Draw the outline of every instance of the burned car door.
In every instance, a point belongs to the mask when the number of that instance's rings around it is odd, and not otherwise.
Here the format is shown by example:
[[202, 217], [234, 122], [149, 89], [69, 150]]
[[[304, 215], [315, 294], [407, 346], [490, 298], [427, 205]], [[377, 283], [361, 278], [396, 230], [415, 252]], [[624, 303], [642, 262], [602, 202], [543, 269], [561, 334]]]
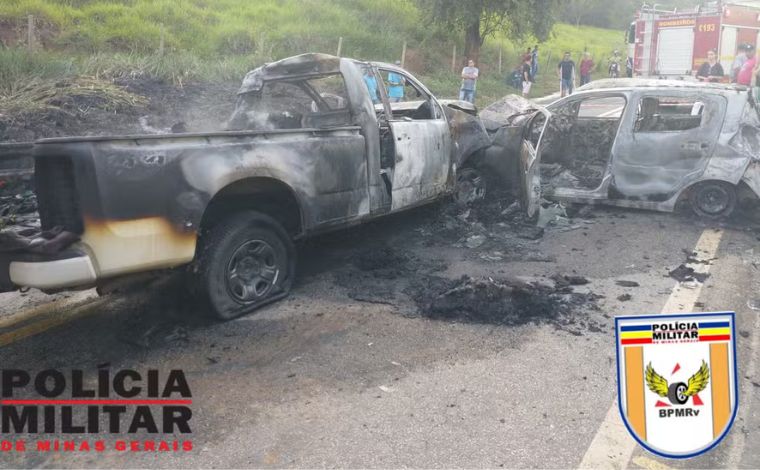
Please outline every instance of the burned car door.
[[542, 182], [545, 196], [566, 200], [605, 199], [607, 195], [610, 161], [614, 145], [627, 102], [624, 96], [617, 93], [600, 95], [590, 94], [570, 98], [552, 106], [552, 120], [544, 138], [544, 145], [542, 151]]
[[[391, 94], [387, 88], [382, 99], [394, 98], [390, 104], [391, 114], [387, 121], [392, 137], [394, 159], [391, 178], [392, 204], [393, 211], [418, 204], [445, 194], [451, 162], [451, 137], [449, 127], [442, 108], [438, 102], [409, 76], [398, 71], [379, 68], [379, 72], [384, 87], [387, 81], [395, 85], [399, 79], [403, 85], [403, 93], [394, 90]], [[387, 80], [390, 74], [395, 74], [391, 80]]]
[[527, 126], [521, 143], [520, 156], [521, 183], [521, 200], [528, 217], [532, 218], [538, 214], [541, 195], [541, 186], [540, 163], [544, 135], [551, 118], [551, 114], [542, 108], [532, 117]]
[[610, 189], [610, 199], [638, 199], [652, 201], [667, 201], [681, 189], [699, 177], [708, 165], [722, 128], [727, 105], [726, 99], [720, 95], [703, 92], [672, 91], [645, 91], [632, 98], [631, 112], [627, 113], [625, 124], [615, 145], [611, 170], [613, 180]]

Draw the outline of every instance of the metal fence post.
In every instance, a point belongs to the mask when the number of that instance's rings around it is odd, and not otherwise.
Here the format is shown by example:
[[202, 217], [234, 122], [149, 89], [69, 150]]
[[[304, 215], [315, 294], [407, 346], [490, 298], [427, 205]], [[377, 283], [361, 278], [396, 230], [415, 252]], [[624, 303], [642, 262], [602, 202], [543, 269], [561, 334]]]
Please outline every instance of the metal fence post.
[[165, 44], [165, 28], [164, 24], [160, 24], [160, 39], [159, 48], [158, 52], [160, 56], [164, 56]]
[[452, 57], [451, 68], [451, 72], [454, 73], [456, 72], [456, 45], [454, 45], [453, 48]]
[[336, 56], [340, 57], [341, 56], [343, 41], [343, 37], [339, 37], [338, 45], [337, 49]]
[[27, 43], [27, 47], [30, 52], [34, 49], [34, 45], [35, 41], [34, 39], [35, 31], [34, 32], [35, 26], [34, 15], [28, 15], [27, 20], [28, 20]]
[[407, 47], [407, 43], [408, 42], [404, 41], [402, 49], [401, 60], [401, 67], [403, 68], [405, 65], [405, 60]]

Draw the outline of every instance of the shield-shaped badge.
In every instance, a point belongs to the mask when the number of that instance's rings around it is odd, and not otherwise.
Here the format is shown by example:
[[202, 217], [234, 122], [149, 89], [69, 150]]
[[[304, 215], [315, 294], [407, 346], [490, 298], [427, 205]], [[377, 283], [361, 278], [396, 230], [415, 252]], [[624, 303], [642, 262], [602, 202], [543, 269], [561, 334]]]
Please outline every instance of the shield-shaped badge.
[[616, 317], [616, 332], [619, 409], [628, 430], [643, 447], [659, 456], [671, 458], [690, 458], [710, 450], [726, 436], [732, 426], [737, 410], [737, 383], [735, 333], [735, 313], [722, 313]]

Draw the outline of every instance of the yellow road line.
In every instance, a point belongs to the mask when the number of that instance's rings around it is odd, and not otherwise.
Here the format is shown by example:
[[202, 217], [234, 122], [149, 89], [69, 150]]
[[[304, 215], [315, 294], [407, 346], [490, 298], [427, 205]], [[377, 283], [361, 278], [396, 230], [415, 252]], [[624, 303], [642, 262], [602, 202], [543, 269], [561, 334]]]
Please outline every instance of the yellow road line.
[[648, 470], [671, 470], [672, 468], [662, 463], [645, 456], [636, 456], [632, 461], [633, 463], [642, 468]]
[[30, 319], [58, 310], [62, 310], [89, 300], [97, 298], [97, 294], [93, 291], [77, 292], [72, 297], [58, 299], [54, 301], [35, 306], [0, 318], [0, 329], [5, 329], [21, 323]]
[[[637, 444], [626, 429], [619, 413], [617, 400], [611, 405], [605, 418], [585, 454], [579, 466], [582, 469], [592, 468], [597, 469], [626, 469]], [[692, 289], [686, 288], [678, 281], [661, 311], [662, 314], [692, 312], [702, 290], [702, 284], [698, 284]], [[707, 229], [702, 234], [696, 245], [695, 250], [701, 259], [715, 259], [723, 234], [723, 230]], [[686, 264], [697, 272], [708, 273], [710, 264]]]
[[26, 338], [33, 336], [74, 320], [97, 312], [101, 306], [114, 300], [108, 296], [95, 299], [91, 302], [84, 303], [41, 320], [6, 333], [0, 334], [0, 348]]

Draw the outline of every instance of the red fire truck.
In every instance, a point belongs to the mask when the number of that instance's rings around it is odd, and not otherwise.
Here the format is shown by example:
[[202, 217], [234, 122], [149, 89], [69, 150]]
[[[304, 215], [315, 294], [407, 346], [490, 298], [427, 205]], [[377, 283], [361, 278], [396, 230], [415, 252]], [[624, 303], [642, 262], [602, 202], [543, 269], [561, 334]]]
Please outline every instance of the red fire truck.
[[631, 25], [627, 35], [628, 49], [629, 56], [633, 57], [634, 75], [675, 78], [692, 75], [706, 59], [708, 51], [712, 49], [719, 51], [720, 61], [726, 74], [730, 74], [731, 68], [739, 46], [743, 44], [758, 45], [758, 36], [760, 32], [760, 1], [735, 1], [731, 2], [711, 1], [687, 10], [659, 10], [656, 5], [643, 5], [637, 13], [637, 18]]

